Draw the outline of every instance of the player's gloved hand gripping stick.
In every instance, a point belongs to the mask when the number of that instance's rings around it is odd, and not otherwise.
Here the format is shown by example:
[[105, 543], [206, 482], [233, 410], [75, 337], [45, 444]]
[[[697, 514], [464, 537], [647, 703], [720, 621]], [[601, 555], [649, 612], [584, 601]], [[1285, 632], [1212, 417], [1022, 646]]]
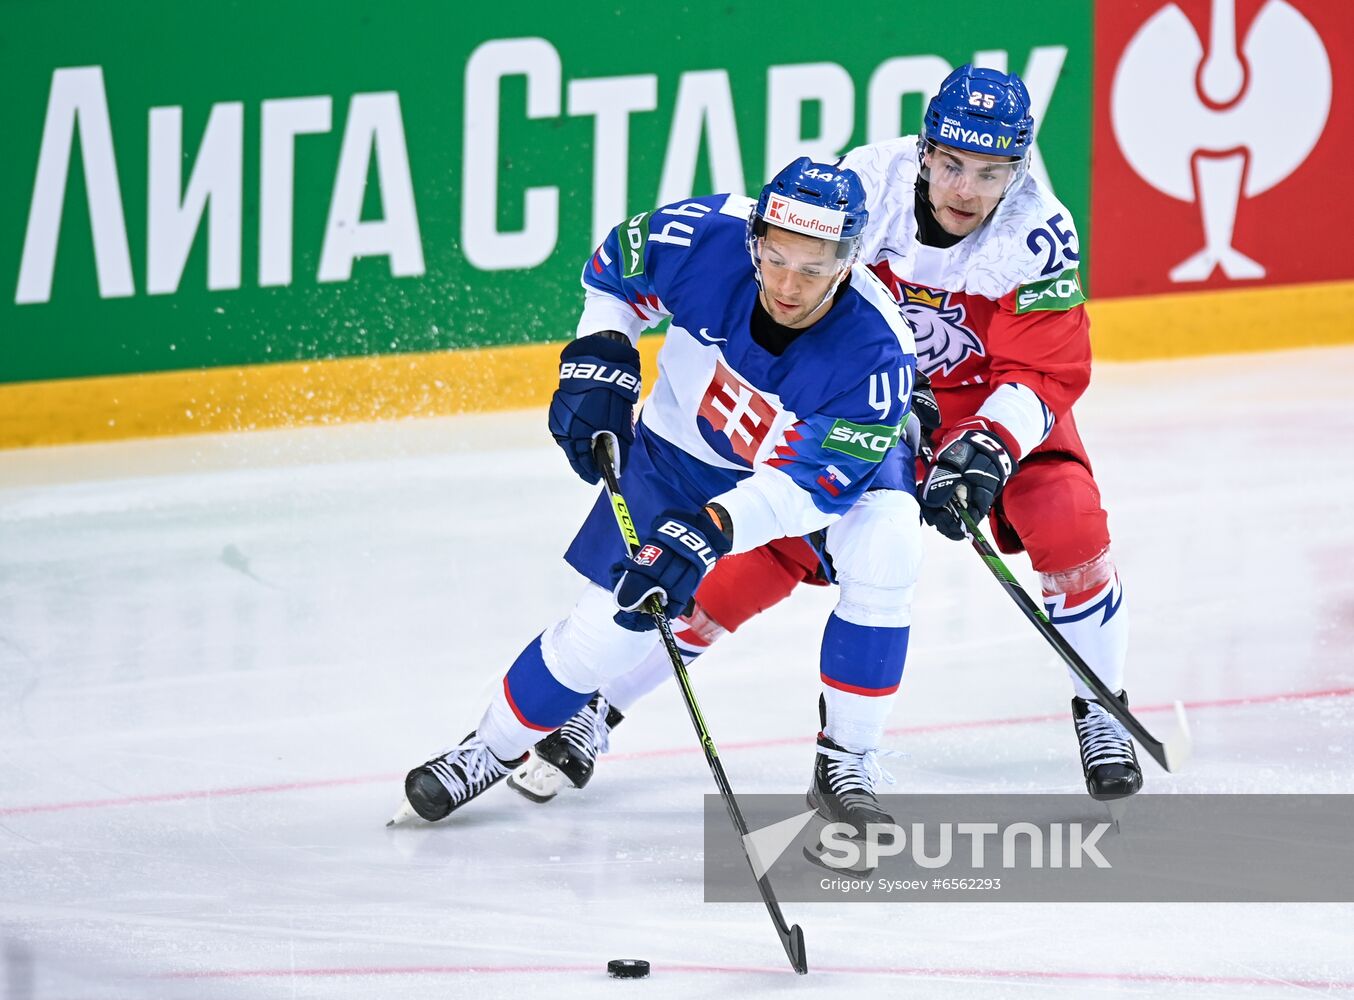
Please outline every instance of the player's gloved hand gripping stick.
[[[704, 722], [662, 603], [656, 594], [650, 594], [642, 603], [642, 610], [651, 616], [671, 661], [685, 705], [703, 748], [706, 760], [733, 823], [739, 834], [762, 896], [792, 966], [801, 975], [808, 972], [803, 933], [798, 925], [788, 926], [774, 894], [767, 873], [759, 873], [748, 848], [749, 829], [729, 785], [714, 742]], [[609, 432], [601, 431], [594, 438], [592, 444], [593, 463], [600, 472], [629, 555], [633, 556], [639, 546], [639, 539], [625, 501], [619, 490], [619, 479], [615, 458], [615, 444]]]
[[614, 565], [611, 572], [617, 577], [613, 595], [620, 610], [615, 616], [617, 623], [632, 631], [648, 631], [655, 627], [649, 611], [650, 597], [665, 594], [665, 612], [674, 618], [689, 612], [697, 587], [718, 558], [728, 553], [731, 543], [707, 511], [689, 512], [669, 509], [660, 514], [656, 530], [632, 556]]
[[[1181, 769], [1191, 754], [1192, 742], [1183, 703], [1174, 701], [1176, 728], [1164, 743], [1153, 736], [1122, 701], [1113, 693], [1052, 624], [1042, 609], [1019, 583], [996, 551], [985, 537], [979, 525], [959, 499], [950, 500], [948, 511], [966, 530], [973, 547], [1010, 597], [1070, 669], [1094, 692], [1096, 699], [1133, 737], [1164, 770], [1172, 773]], [[924, 460], [930, 465], [934, 460], [932, 449], [924, 443], [921, 449]]]
[[600, 475], [594, 464], [592, 450], [596, 435], [605, 432], [613, 435], [622, 468], [634, 439], [633, 410], [638, 400], [641, 386], [640, 356], [625, 335], [614, 331], [603, 331], [573, 340], [561, 351], [559, 385], [552, 397], [548, 413], [549, 431], [564, 451], [573, 469], [584, 481], [596, 485]]

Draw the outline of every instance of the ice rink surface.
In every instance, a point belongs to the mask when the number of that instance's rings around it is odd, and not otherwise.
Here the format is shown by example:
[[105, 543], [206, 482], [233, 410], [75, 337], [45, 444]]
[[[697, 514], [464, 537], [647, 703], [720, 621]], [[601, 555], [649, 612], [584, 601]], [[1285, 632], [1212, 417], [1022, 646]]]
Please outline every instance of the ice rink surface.
[[[589, 788], [537, 807], [500, 786], [441, 825], [385, 829], [407, 769], [466, 734], [520, 646], [569, 608], [581, 582], [558, 558], [592, 499], [548, 439], [540, 411], [424, 421], [0, 452], [0, 991], [11, 1000], [257, 997], [375, 998], [829, 996], [987, 997], [1354, 997], [1354, 904], [785, 904], [806, 935], [811, 975], [792, 974], [760, 904], [703, 904], [701, 797], [714, 786], [671, 684], [631, 713]], [[1168, 729], [1170, 700], [1186, 701], [1197, 740], [1191, 768], [1172, 777], [1145, 760], [1146, 794], [1189, 792], [1354, 792], [1354, 348], [1100, 367], [1077, 416], [1101, 480], [1134, 627], [1128, 688], [1147, 725]], [[1063, 669], [968, 549], [932, 534], [889, 745], [911, 756], [890, 764], [900, 792], [1074, 792], [1082, 788]], [[833, 593], [802, 592], [725, 641], [694, 670], [694, 684], [736, 792], [798, 791], [808, 784], [816, 726], [817, 642]], [[645, 983], [608, 981], [604, 964], [612, 957], [648, 958], [655, 972]], [[1013, 558], [1019, 577], [1034, 586], [1027, 562]]]

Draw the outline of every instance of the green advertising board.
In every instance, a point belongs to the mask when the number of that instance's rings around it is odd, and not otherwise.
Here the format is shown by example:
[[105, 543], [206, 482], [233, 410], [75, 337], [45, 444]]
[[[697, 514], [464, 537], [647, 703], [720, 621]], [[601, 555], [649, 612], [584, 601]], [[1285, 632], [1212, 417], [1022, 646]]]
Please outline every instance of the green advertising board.
[[972, 60], [1020, 72], [1029, 84], [1039, 122], [1036, 163], [1087, 232], [1092, 0], [1042, 4], [1037, 21], [1004, 0], [978, 0], [950, 9], [913, 1], [851, 9], [802, 2], [566, 5], [383, 4], [366, 2], [271, 4], [241, 0], [218, 4], [7, 3], [0, 42], [5, 154], [0, 160], [1, 383], [530, 343], [569, 336], [580, 299], [578, 270], [606, 228], [664, 201], [715, 190], [755, 191], [775, 169], [802, 152], [826, 159], [857, 144], [917, 130], [924, 98], [953, 66]]

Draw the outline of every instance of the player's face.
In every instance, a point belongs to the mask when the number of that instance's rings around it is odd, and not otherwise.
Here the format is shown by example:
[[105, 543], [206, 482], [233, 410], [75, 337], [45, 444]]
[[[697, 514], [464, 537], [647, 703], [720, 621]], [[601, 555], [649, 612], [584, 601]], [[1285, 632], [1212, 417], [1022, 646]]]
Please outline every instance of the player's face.
[[1016, 165], [1007, 157], [963, 151], [939, 144], [929, 144], [922, 163], [927, 169], [930, 200], [935, 217], [945, 231], [955, 236], [965, 236], [974, 231], [996, 208], [1011, 181]]
[[765, 234], [758, 242], [762, 287], [760, 296], [763, 307], [777, 324], [794, 329], [803, 329], [817, 321], [832, 304], [824, 300], [839, 274], [836, 244], [830, 241], [768, 226]]

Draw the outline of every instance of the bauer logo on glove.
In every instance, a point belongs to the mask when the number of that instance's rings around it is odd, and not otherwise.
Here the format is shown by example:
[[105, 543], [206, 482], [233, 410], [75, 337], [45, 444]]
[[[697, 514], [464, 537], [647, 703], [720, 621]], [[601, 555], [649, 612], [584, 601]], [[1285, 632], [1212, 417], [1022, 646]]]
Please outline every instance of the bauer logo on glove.
[[598, 434], [608, 433], [614, 438], [619, 471], [623, 471], [634, 436], [633, 409], [638, 399], [641, 385], [639, 353], [622, 333], [601, 332], [582, 337], [569, 343], [561, 352], [560, 383], [552, 398], [548, 415], [548, 429], [565, 454], [572, 468], [584, 481], [594, 484], [601, 478], [592, 455], [592, 442]]
[[660, 514], [635, 554], [613, 565], [614, 595], [619, 610], [614, 617], [617, 623], [633, 631], [645, 631], [656, 627], [649, 610], [645, 606], [651, 597], [657, 597], [665, 613], [671, 617], [682, 615], [690, 607], [698, 584], [715, 562], [732, 548], [729, 539], [706, 511], [687, 512], [668, 510]]
[[[679, 521], [669, 520], [657, 528], [658, 533], [673, 538], [693, 552], [708, 568], [714, 565], [717, 557], [703, 535]], [[650, 544], [646, 549], [657, 548]], [[635, 560], [639, 562], [638, 555]], [[661, 549], [657, 551], [661, 554]]]
[[632, 392], [637, 399], [640, 388], [640, 379], [630, 371], [592, 362], [565, 362], [561, 364], [559, 377], [561, 385], [574, 380], [607, 384], [613, 384], [619, 388]]

